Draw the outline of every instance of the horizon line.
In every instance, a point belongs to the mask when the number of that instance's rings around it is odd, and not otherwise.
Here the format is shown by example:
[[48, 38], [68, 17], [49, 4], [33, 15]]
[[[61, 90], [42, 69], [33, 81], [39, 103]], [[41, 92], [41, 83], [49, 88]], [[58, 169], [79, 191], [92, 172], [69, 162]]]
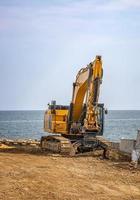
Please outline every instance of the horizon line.
[[[1, 112], [6, 111], [44, 111], [48, 109], [9, 109], [7, 110], [3, 109], [5, 110], [0, 110], [0, 112], [3, 111]], [[140, 109], [108, 109], [106, 110], [113, 111], [140, 111]]]

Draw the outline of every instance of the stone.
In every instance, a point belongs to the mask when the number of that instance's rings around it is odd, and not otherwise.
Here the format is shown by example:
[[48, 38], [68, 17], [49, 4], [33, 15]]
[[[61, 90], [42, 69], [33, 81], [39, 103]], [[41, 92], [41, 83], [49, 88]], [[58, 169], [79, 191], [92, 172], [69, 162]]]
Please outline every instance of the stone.
[[121, 139], [120, 146], [120, 151], [128, 153], [132, 153], [132, 151], [135, 147], [135, 142], [137, 142], [133, 139]]

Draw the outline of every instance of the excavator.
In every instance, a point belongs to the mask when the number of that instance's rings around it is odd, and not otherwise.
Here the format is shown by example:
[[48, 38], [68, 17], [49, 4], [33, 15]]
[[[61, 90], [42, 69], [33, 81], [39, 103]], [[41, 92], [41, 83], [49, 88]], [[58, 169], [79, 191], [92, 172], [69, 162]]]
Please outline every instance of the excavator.
[[105, 158], [108, 147], [99, 137], [103, 135], [104, 123], [104, 112], [105, 114], [104, 104], [99, 103], [100, 86], [102, 82], [103, 72], [102, 64], [102, 60], [101, 56], [97, 55], [94, 61], [90, 62], [85, 68], [80, 69], [73, 84], [72, 100], [71, 101], [70, 106], [62, 105], [57, 105], [55, 100], [48, 104], [48, 108], [45, 112], [44, 117], [44, 131], [50, 133], [50, 134], [46, 136], [42, 136], [41, 141], [41, 149], [47, 150], [58, 153], [73, 155], [80, 153], [88, 152], [93, 151], [97, 149], [103, 149], [103, 154]]

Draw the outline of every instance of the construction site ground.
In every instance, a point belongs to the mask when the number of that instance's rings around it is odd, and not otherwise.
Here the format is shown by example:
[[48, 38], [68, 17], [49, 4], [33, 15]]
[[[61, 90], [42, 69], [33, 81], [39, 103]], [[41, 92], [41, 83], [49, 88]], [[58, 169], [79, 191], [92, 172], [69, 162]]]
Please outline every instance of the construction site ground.
[[140, 200], [140, 169], [139, 165], [137, 170], [130, 169], [128, 162], [120, 162], [108, 160], [101, 160], [99, 154], [99, 153], [82, 156], [70, 157], [61, 156], [56, 154], [35, 153], [19, 152], [8, 152], [0, 152], [0, 200], [36, 200], [91, 200]]

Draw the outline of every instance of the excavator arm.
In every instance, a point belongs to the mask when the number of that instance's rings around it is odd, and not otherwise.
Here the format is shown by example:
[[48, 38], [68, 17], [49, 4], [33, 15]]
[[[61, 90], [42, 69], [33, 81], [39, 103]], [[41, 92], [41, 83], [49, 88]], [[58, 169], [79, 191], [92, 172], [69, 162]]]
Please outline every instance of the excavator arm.
[[100, 125], [98, 122], [98, 103], [99, 95], [100, 85], [102, 81], [103, 72], [102, 65], [101, 56], [96, 56], [95, 60], [89, 64], [86, 68], [82, 68], [78, 73], [76, 77], [76, 80], [73, 84], [73, 90], [72, 101], [70, 106], [69, 121], [70, 126], [73, 126], [71, 125], [77, 123], [81, 123], [83, 124], [83, 128], [87, 131], [99, 131], [100, 127]]

